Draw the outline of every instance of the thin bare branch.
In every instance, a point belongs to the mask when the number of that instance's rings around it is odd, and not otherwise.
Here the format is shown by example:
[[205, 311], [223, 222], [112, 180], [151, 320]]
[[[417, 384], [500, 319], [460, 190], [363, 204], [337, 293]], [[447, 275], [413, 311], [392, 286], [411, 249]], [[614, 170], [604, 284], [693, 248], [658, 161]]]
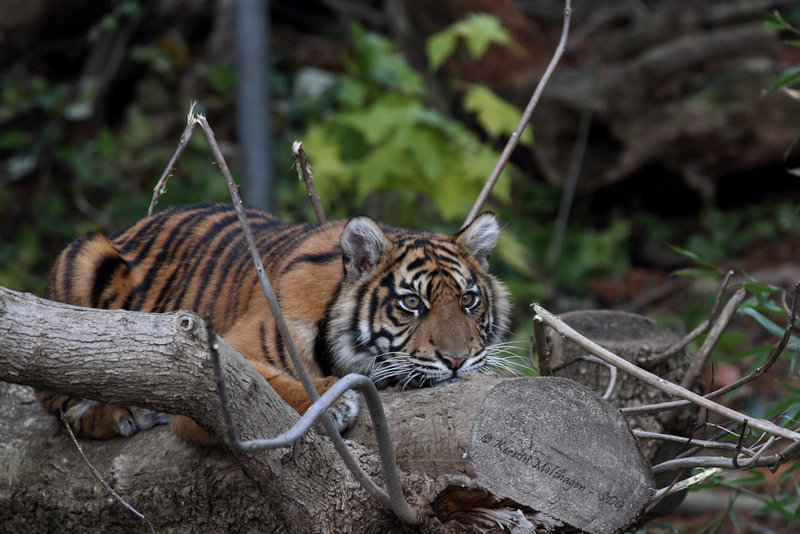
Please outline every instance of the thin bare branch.
[[[664, 488], [657, 491], [653, 498], [653, 503], [656, 503], [668, 495], [679, 492], [700, 484], [706, 480], [720, 473], [723, 470], [720, 468], [709, 468], [697, 474], [682, 481], [678, 481], [667, 488]], [[651, 504], [645, 512], [649, 512], [655, 504]]]
[[563, 369], [579, 361], [585, 361], [606, 367], [610, 373], [608, 385], [602, 397], [605, 401], [609, 399], [617, 380], [617, 369], [612, 365], [590, 354], [576, 356], [552, 369], [553, 372]]
[[734, 272], [729, 270], [726, 274], [718, 291], [708, 319], [705, 320], [677, 343], [657, 354], [639, 356], [636, 363], [645, 368], [650, 368], [663, 362], [684, 348], [692, 341], [707, 331], [711, 325], [716, 319], [717, 315], [717, 311], [722, 299], [722, 295], [727, 288], [729, 282]]
[[85, 454], [80, 444], [76, 438], [66, 418], [62, 407], [59, 403], [59, 417], [76, 449], [94, 477], [101, 483], [106, 490], [114, 499], [120, 503], [133, 514], [144, 522], [152, 534], [156, 533], [155, 528], [145, 515], [141, 513], [128, 503], [107, 483], [103, 477], [92, 464]]
[[[655, 439], [680, 443], [686, 446], [692, 445], [697, 446], [697, 450], [707, 449], [712, 450], [736, 451], [737, 444], [712, 440], [704, 440], [682, 436], [645, 431], [640, 429], [632, 429], [633, 434], [639, 439]], [[756, 452], [742, 446], [741, 451], [751, 456], [755, 456]]]
[[739, 307], [746, 297], [746, 291], [740, 287], [726, 304], [697, 353], [689, 368], [682, 379], [680, 385], [685, 388], [690, 387], [699, 375], [709, 358], [712, 350], [716, 345], [720, 337], [732, 319]]
[[570, 212], [586, 149], [594, 110], [591, 104], [587, 104], [582, 109], [578, 134], [573, 149], [565, 179], [560, 203], [556, 221], [556, 225], [547, 259], [547, 264], [552, 267], [560, 256], [564, 236], [567, 229]]
[[565, 50], [572, 15], [571, 0], [566, 0], [565, 3], [563, 27], [561, 37], [554, 54], [534, 92], [515, 130], [510, 137], [483, 188], [471, 209], [462, 226], [463, 229], [476, 218], [514, 150], [517, 146], [520, 138], [526, 127], [545, 87]]
[[[756, 379], [765, 374], [778, 359], [785, 349], [795, 327], [797, 315], [797, 306], [800, 299], [800, 281], [795, 287], [793, 295], [791, 309], [788, 314], [787, 323], [783, 336], [774, 347], [764, 363], [747, 376], [741, 378], [735, 382], [705, 395], [705, 398], [710, 399], [716, 398], [740, 387]], [[691, 403], [685, 400], [622, 408], [622, 413], [628, 416], [646, 413], [653, 413], [684, 408]]]
[[187, 121], [187, 125], [181, 136], [177, 147], [155, 187], [152, 200], [148, 210], [148, 216], [152, 214], [158, 201], [166, 190], [166, 184], [169, 177], [173, 171], [178, 160], [181, 156], [187, 146], [192, 134], [194, 128], [197, 123], [195, 120], [194, 109], [196, 103], [192, 102], [189, 112]]
[[[735, 421], [742, 422], [748, 418], [739, 412], [721, 405], [668, 381], [633, 364], [614, 354], [576, 331], [554, 315], [537, 304], [533, 304], [534, 310], [542, 319], [546, 323], [558, 333], [566, 337], [584, 349], [621, 370], [650, 385], [668, 394], [685, 399], [712, 412]], [[794, 441], [800, 441], [800, 434], [762, 419], [749, 419], [749, 425], [754, 429]]]
[[[737, 469], [732, 458], [728, 458], [719, 456], [697, 456], [693, 457], [671, 460], [663, 462], [653, 467], [653, 474], [657, 475], [661, 473], [674, 471], [682, 469], [701, 468], [711, 468], [715, 467], [724, 469], [733, 470]], [[789, 445], [779, 454], [775, 454], [754, 459], [746, 468], [766, 467], [770, 467], [777, 462], [782, 463], [794, 459], [798, 454], [791, 456], [784, 454]]]
[[318, 222], [323, 223], [327, 221], [321, 203], [320, 198], [316, 190], [313, 178], [313, 172], [301, 142], [296, 140], [292, 145], [292, 153], [294, 156], [299, 179], [302, 179], [306, 187], [307, 193], [316, 215]]

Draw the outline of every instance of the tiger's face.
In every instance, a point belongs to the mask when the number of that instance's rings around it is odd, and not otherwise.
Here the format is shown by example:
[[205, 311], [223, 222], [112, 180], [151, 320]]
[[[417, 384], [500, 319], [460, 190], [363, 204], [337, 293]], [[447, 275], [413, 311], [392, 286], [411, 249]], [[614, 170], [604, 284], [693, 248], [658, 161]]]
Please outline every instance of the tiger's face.
[[506, 288], [487, 271], [489, 255], [498, 242], [499, 227], [493, 214], [485, 213], [456, 235], [384, 231], [370, 219], [361, 217], [351, 220], [342, 232], [341, 244], [344, 254], [344, 280], [333, 307], [327, 335], [334, 373], [340, 376], [352, 372], [368, 375], [379, 387], [394, 385], [417, 387], [443, 384], [458, 380], [471, 372], [485, 368], [493, 345], [498, 342], [507, 325], [508, 301]]

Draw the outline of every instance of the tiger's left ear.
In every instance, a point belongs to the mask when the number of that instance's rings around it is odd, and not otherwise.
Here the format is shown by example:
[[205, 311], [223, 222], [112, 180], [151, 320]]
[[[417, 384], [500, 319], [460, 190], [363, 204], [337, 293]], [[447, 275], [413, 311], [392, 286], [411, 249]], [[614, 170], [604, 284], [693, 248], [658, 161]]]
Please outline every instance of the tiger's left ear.
[[488, 269], [488, 257], [498, 244], [500, 229], [496, 218], [494, 214], [490, 212], [483, 212], [466, 227], [456, 234], [456, 241], [465, 247], [478, 261], [484, 269]]
[[377, 223], [367, 216], [360, 216], [352, 219], [348, 222], [342, 232], [340, 244], [344, 254], [345, 279], [349, 282], [354, 282], [369, 274], [378, 266], [381, 256], [391, 245], [389, 240]]

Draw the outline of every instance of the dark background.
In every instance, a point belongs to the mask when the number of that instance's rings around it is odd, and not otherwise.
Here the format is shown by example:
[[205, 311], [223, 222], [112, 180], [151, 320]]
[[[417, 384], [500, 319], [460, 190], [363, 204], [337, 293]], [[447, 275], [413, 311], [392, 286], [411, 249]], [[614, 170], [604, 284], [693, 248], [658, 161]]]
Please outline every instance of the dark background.
[[[793, 148], [800, 129], [800, 102], [788, 92], [764, 93], [783, 71], [800, 64], [800, 49], [783, 43], [798, 36], [764, 27], [773, 9], [798, 26], [800, 9], [790, 1], [576, 1], [567, 50], [531, 120], [534, 142], [519, 147], [488, 205], [507, 225], [492, 269], [508, 283], [515, 300], [515, 338], [526, 341], [530, 328], [529, 304], [536, 300], [556, 311], [590, 307], [623, 308], [646, 313], [677, 329], [691, 328], [706, 316], [719, 281], [670, 276], [693, 262], [667, 245], [689, 249], [705, 260], [787, 289], [800, 280], [800, 178], [788, 171], [800, 165], [800, 148]], [[465, 0], [299, 0], [271, 2], [268, 66], [272, 133], [271, 164], [273, 212], [290, 221], [314, 220], [291, 164], [290, 142], [303, 139], [328, 215], [341, 218], [365, 212], [387, 223], [457, 231], [506, 138], [486, 126], [502, 115], [497, 112], [482, 120], [466, 102], [469, 88], [485, 88], [523, 109], [560, 39], [564, 4], [557, 1]], [[5, 0], [0, 6], [0, 285], [41, 295], [51, 261], [70, 240], [88, 231], [113, 231], [145, 215], [156, 182], [175, 149], [192, 100], [207, 115], [235, 177], [241, 178], [243, 143], [237, 130], [235, 1], [186, 1]], [[160, 205], [228, 200], [224, 184], [199, 128], [175, 171]], [[493, 44], [477, 59], [462, 42], [441, 69], [431, 70], [425, 53], [429, 38], [472, 13], [492, 13], [511, 36], [512, 45]], [[771, 343], [773, 338], [746, 321], [720, 350], [734, 352], [747, 344]], [[558, 213], [571, 163], [578, 170], [575, 196], [559, 238]], [[401, 110], [414, 110], [414, 129], [392, 128]], [[746, 365], [739, 363], [727, 369], [736, 376]]]

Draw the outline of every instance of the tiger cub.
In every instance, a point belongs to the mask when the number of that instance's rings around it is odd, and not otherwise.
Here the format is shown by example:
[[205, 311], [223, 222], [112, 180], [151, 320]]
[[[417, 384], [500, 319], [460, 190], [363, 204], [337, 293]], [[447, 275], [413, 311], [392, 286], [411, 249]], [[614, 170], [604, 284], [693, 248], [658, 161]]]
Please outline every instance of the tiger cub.
[[[368, 217], [320, 224], [289, 225], [255, 209], [246, 212], [265, 267], [292, 336], [319, 392], [325, 391], [337, 378], [349, 373], [365, 374], [379, 387], [394, 385], [421, 387], [450, 383], [486, 366], [492, 346], [506, 329], [509, 305], [505, 286], [487, 272], [488, 258], [499, 240], [499, 227], [494, 214], [484, 213], [454, 236], [381, 226]], [[91, 234], [72, 242], [57, 258], [44, 295], [49, 299], [87, 307], [162, 312], [189, 308], [210, 321], [219, 335], [244, 355], [288, 404], [301, 414], [311, 404], [298, 380], [263, 295], [235, 212], [231, 204], [171, 207], [110, 236]], [[36, 392], [45, 410], [56, 414], [62, 402], [69, 424], [78, 435], [102, 439], [125, 436], [168, 421], [171, 416], [140, 408], [105, 404], [50, 392]], [[352, 426], [359, 411], [357, 395], [352, 391], [330, 410], [340, 431]], [[188, 417], [173, 416], [173, 428], [184, 440], [212, 445], [213, 440]]]

